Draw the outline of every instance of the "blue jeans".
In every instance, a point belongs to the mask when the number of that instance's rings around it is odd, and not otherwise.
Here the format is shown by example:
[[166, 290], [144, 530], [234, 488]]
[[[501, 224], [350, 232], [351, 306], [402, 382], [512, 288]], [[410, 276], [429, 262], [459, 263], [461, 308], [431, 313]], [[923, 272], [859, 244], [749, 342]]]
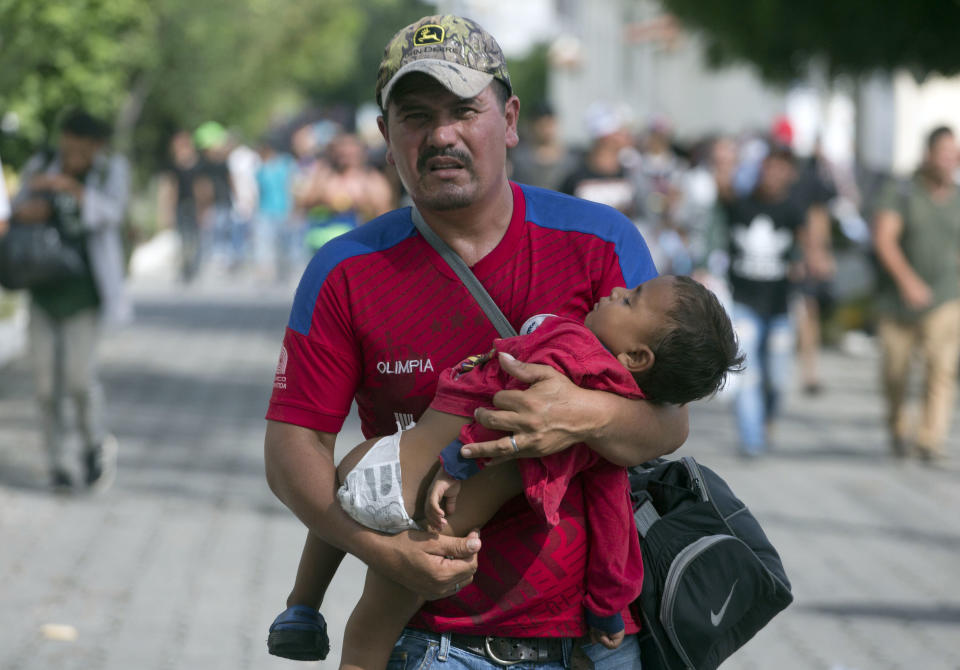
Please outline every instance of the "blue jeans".
[[768, 449], [766, 429], [768, 423], [776, 416], [782, 395], [787, 389], [790, 382], [795, 349], [795, 332], [788, 313], [763, 316], [744, 304], [735, 302], [733, 310], [734, 324], [742, 350], [746, 357], [746, 368], [737, 381], [735, 408], [742, 451], [748, 455], [759, 455]]
[[[427, 670], [436, 664], [438, 670], [500, 670], [504, 667], [485, 657], [451, 646], [449, 634], [439, 634], [407, 628], [396, 643], [386, 670]], [[639, 648], [636, 637], [632, 635], [627, 637], [616, 650], [609, 650], [598, 644], [584, 645], [583, 651], [594, 663], [595, 670], [641, 670]], [[570, 660], [575, 640], [570, 639], [564, 649], [565, 660], [546, 663], [522, 662], [509, 667], [516, 670], [563, 670], [570, 666]]]

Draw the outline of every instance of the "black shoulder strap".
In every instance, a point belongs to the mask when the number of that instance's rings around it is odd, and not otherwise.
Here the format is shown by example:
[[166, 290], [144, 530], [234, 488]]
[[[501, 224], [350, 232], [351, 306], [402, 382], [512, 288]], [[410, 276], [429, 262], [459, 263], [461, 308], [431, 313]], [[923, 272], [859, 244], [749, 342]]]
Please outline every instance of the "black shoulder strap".
[[427, 242], [431, 245], [458, 276], [494, 326], [501, 337], [511, 337], [517, 335], [516, 331], [473, 273], [459, 255], [427, 225], [418, 209], [414, 206], [411, 210], [411, 217], [414, 225]]

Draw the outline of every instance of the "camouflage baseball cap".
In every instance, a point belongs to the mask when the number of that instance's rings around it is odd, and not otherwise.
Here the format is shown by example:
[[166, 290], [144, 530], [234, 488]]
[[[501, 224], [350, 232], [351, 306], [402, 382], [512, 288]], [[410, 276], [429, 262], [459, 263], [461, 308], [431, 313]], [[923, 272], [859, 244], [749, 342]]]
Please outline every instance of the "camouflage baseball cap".
[[412, 72], [421, 72], [434, 78], [450, 91], [463, 98], [470, 98], [479, 94], [495, 77], [513, 92], [504, 56], [495, 39], [474, 21], [454, 15], [435, 15], [423, 18], [399, 31], [386, 46], [379, 69], [376, 90], [377, 103], [384, 109], [394, 85], [403, 76]]

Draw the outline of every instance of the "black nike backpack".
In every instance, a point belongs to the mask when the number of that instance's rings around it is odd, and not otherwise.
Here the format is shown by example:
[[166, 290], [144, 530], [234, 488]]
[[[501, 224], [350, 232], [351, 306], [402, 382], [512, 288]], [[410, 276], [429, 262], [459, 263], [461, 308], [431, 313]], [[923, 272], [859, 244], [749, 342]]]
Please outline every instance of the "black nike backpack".
[[642, 629], [638, 636], [644, 670], [713, 670], [792, 602], [793, 596], [780, 558], [755, 518], [719, 475], [688, 456], [675, 461], [662, 459], [628, 469], [644, 564], [644, 580], [641, 594], [633, 606], [642, 616]]

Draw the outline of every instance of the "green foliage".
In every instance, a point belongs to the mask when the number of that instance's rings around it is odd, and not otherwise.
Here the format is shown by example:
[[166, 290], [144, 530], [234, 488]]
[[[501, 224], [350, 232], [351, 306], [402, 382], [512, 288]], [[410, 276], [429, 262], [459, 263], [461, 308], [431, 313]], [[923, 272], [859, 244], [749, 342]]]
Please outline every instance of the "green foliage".
[[957, 28], [960, 24], [960, 2], [956, 0], [876, 0], [868, 4], [853, 0], [807, 0], [801, 3], [782, 0], [744, 0], [734, 3], [712, 2], [701, 0], [661, 0], [664, 7], [688, 26], [702, 32], [706, 38], [708, 57], [714, 65], [738, 60], [752, 62], [768, 80], [784, 82], [804, 74], [811, 63], [823, 63], [832, 75], [858, 75], [877, 70], [908, 69], [919, 79], [935, 72], [949, 76], [960, 72], [960, 42], [957, 38]]
[[396, 29], [435, 9], [417, 0], [0, 0], [0, 117], [12, 113], [20, 121], [16, 135], [0, 134], [0, 153], [8, 163], [19, 164], [27, 152], [46, 140], [63, 108], [77, 104], [116, 122], [121, 142], [143, 167], [162, 161], [167, 136], [176, 128], [193, 128], [210, 118], [254, 136], [261, 133], [281, 105], [335, 100], [355, 104], [372, 99], [376, 68], [383, 46]]
[[547, 101], [547, 85], [548, 63], [547, 56], [548, 44], [539, 44], [534, 47], [522, 58], [508, 59], [508, 67], [514, 91], [519, 97], [522, 103], [521, 114], [523, 120], [523, 108], [532, 109], [536, 104]]
[[115, 110], [124, 96], [130, 68], [147, 67], [151, 57], [144, 39], [149, 33], [155, 17], [147, 0], [76, 0], [69, 2], [38, 2], [34, 0], [0, 0], [0, 113], [16, 113], [23, 136], [33, 142], [42, 142], [58, 113], [67, 106], [82, 105], [99, 114], [108, 114]]

